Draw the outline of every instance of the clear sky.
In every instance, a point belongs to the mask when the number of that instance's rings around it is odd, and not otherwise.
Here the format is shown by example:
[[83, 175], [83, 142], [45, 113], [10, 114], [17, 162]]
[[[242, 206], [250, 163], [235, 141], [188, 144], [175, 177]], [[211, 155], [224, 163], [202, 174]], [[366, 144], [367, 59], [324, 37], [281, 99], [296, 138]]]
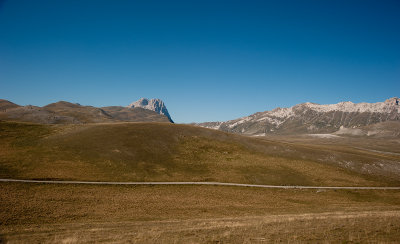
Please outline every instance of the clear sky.
[[374, 1], [362, 0], [269, 1], [201, 0], [168, 1], [78, 0], [0, 0], [0, 97], [22, 105], [32, 104], [40, 106], [61, 100], [96, 106], [121, 105], [125, 106], [142, 97], [163, 99], [174, 121], [179, 123], [228, 120], [279, 107], [286, 107], [307, 101], [325, 104], [343, 101], [364, 102], [375, 102], [399, 95], [400, 81], [400, 1], [378, 0]]

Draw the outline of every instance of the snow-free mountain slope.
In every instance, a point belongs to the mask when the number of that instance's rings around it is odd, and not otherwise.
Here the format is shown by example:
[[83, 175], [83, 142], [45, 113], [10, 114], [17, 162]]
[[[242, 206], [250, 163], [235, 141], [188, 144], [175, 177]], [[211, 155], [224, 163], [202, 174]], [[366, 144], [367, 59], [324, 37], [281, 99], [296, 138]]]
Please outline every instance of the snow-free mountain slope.
[[138, 107], [130, 108], [118, 106], [110, 106], [108, 107], [103, 107], [101, 108], [115, 119], [120, 121], [139, 122], [170, 122], [170, 121], [167, 116], [162, 115], [150, 110], [145, 109]]
[[20, 107], [20, 106], [9, 101], [8, 100], [0, 99], [0, 111], [3, 112], [8, 111], [6, 110], [11, 109], [15, 108]]
[[386, 121], [395, 121], [400, 120], [400, 107], [398, 98], [394, 97], [383, 102], [371, 103], [363, 103], [341, 102], [337, 104], [323, 105], [308, 102], [287, 108], [277, 108], [271, 111], [259, 112], [252, 115], [224, 122], [208, 122], [197, 124], [199, 126], [231, 132], [251, 135], [280, 134], [303, 133], [329, 133], [337, 131], [342, 127], [351, 128], [355, 128]]
[[168, 117], [159, 113], [141, 108], [128, 108], [120, 106], [114, 106], [98, 108], [91, 106], [83, 106], [79, 104], [61, 101], [41, 107], [29, 105], [25, 106], [20, 106], [6, 100], [0, 100], [0, 120], [30, 122], [44, 124], [73, 124], [98, 123], [129, 122], [170, 122]]

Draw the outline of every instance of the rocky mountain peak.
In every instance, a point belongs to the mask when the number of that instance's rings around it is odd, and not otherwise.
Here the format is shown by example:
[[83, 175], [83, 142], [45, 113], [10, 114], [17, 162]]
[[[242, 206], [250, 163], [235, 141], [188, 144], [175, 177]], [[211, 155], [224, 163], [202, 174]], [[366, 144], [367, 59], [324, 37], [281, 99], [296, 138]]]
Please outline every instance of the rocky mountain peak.
[[129, 106], [133, 105], [138, 106], [145, 106], [149, 104], [149, 99], [145, 98], [140, 98], [139, 100], [129, 105]]
[[127, 106], [129, 108], [133, 108], [138, 107], [149, 110], [154, 111], [157, 113], [164, 115], [172, 122], [173, 122], [166, 107], [164, 103], [161, 99], [154, 99], [140, 98], [140, 99], [132, 103]]

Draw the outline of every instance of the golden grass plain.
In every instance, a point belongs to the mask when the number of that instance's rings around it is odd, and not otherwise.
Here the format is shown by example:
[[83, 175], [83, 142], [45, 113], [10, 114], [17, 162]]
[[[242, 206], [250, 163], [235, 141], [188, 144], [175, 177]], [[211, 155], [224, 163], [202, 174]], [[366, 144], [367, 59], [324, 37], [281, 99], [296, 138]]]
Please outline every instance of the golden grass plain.
[[19, 243], [66, 242], [74, 243], [87, 242], [182, 243], [249, 243], [281, 241], [287, 242], [296, 241], [352, 241], [356, 242], [373, 241], [394, 241], [400, 236], [400, 192], [388, 190], [383, 191], [329, 190], [264, 189], [218, 186], [114, 186], [68, 185], [12, 183], [1, 183], [0, 194], [0, 206], [2, 210], [0, 214], [3, 240]]

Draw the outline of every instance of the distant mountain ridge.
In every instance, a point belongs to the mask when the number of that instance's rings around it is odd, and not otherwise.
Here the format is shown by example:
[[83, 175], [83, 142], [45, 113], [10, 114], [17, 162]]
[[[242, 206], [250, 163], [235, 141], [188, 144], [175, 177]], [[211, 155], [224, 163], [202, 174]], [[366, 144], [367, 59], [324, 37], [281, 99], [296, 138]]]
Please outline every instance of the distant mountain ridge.
[[83, 106], [79, 104], [61, 101], [41, 107], [29, 105], [25, 106], [21, 106], [6, 100], [0, 99], [0, 120], [14, 121], [29, 122], [45, 124], [70, 124], [93, 123], [131, 122], [170, 122], [170, 118], [162, 114], [146, 109], [138, 107], [130, 108], [119, 106], [100, 107], [102, 108], [90, 106]]
[[134, 102], [127, 106], [129, 108], [136, 108], [138, 107], [149, 110], [154, 111], [157, 113], [167, 116], [170, 121], [173, 122], [169, 113], [163, 101], [159, 99], [152, 99], [142, 98], [135, 102]]
[[224, 122], [209, 122], [199, 123], [195, 125], [203, 127], [241, 134], [254, 135], [279, 134], [314, 133], [330, 133], [338, 131], [341, 128], [356, 128], [386, 121], [400, 121], [400, 106], [398, 97], [393, 97], [384, 102], [370, 103], [363, 103], [341, 102], [336, 104], [322, 105], [308, 102], [300, 104], [287, 108], [279, 108], [269, 111], [260, 112], [237, 119]]

